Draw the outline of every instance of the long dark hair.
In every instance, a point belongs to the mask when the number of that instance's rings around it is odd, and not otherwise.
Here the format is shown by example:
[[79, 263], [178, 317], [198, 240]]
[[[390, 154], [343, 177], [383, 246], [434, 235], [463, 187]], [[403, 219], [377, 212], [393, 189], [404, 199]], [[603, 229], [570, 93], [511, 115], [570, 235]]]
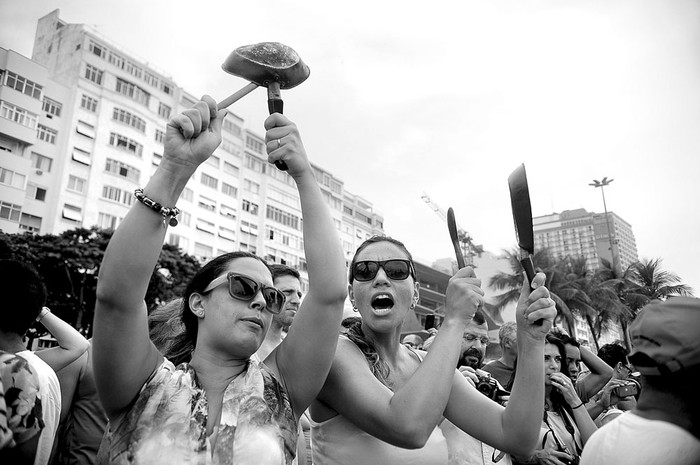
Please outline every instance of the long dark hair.
[[[390, 370], [388, 365], [380, 356], [375, 346], [365, 335], [362, 329], [362, 321], [360, 320], [352, 324], [348, 329], [346, 335], [359, 349], [365, 357], [372, 373], [382, 384], [393, 390], [392, 384], [389, 378]], [[352, 270], [360, 252], [373, 243], [388, 242], [395, 245], [405, 253], [407, 258], [411, 263], [413, 269], [415, 269], [412, 256], [404, 244], [400, 241], [389, 236], [383, 235], [376, 235], [367, 239], [357, 248], [350, 265], [348, 280], [351, 285], [353, 282], [353, 275]], [[417, 276], [413, 277], [417, 282]]]
[[[560, 354], [561, 360], [561, 366], [560, 370], [568, 379], [570, 377], [568, 366], [566, 362], [566, 352], [564, 344], [555, 334], [548, 333], [545, 338], [545, 342], [556, 346]], [[550, 399], [552, 403], [553, 410], [559, 413], [563, 418], [564, 416], [562, 410], [566, 410], [569, 415], [573, 418], [573, 412], [560, 391], [556, 388], [552, 388], [550, 394]]]
[[173, 340], [164, 356], [176, 365], [185, 362], [189, 362], [196, 343], [198, 328], [198, 320], [191, 310], [189, 304], [189, 298], [194, 293], [203, 294], [204, 289], [216, 278], [225, 272], [232, 261], [241, 258], [253, 258], [258, 260], [270, 269], [269, 265], [261, 258], [249, 252], [237, 251], [221, 255], [211, 260], [199, 270], [188, 284], [182, 297], [180, 318], [185, 330], [174, 336]]

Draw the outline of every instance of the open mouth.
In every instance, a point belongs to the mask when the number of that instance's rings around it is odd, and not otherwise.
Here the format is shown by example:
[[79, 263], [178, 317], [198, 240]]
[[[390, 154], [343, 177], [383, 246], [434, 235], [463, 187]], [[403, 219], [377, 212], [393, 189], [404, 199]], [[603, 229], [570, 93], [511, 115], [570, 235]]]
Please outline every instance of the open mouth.
[[394, 305], [394, 301], [392, 297], [388, 294], [379, 294], [374, 296], [371, 302], [371, 305], [373, 309], [375, 314], [381, 314], [389, 312]]

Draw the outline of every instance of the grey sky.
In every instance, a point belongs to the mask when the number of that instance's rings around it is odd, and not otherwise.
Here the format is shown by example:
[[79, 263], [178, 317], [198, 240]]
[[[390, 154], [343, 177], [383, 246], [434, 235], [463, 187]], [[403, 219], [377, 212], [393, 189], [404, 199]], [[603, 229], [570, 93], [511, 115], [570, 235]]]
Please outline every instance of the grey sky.
[[[280, 41], [296, 49], [313, 72], [305, 84], [283, 93], [286, 114], [299, 125], [310, 159], [342, 178], [348, 189], [369, 199], [385, 217], [385, 232], [404, 241], [415, 256], [427, 261], [452, 255], [446, 226], [419, 197], [424, 192], [444, 208], [454, 207], [458, 223], [494, 253], [515, 244], [506, 177], [522, 161], [527, 165], [534, 216], [581, 207], [602, 213], [601, 191], [588, 186], [592, 179], [615, 178], [606, 191], [607, 207], [632, 224], [641, 258], [663, 258], [663, 268], [675, 272], [700, 295], [700, 218], [698, 176], [700, 172], [700, 4], [696, 1], [635, 0], [559, 1], [365, 1], [340, 2], [311, 0], [251, 2], [233, 1], [86, 1], [1, 0], [0, 5], [0, 45], [30, 56], [37, 19], [58, 7], [65, 22], [90, 24], [116, 43], [159, 68], [194, 95], [209, 93], [218, 101], [246, 83], [220, 70], [224, 58], [237, 46], [264, 41]], [[230, 108], [262, 135], [266, 111], [265, 92], [259, 89]]]

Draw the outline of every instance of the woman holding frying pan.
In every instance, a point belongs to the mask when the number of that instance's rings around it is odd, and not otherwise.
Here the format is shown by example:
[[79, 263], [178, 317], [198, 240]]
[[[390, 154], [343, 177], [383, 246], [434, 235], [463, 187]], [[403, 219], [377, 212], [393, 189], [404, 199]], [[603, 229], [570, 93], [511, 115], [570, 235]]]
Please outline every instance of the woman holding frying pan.
[[448, 459], [446, 442], [437, 426], [443, 416], [472, 436], [506, 452], [529, 454], [535, 449], [543, 404], [543, 358], [544, 337], [551, 326], [555, 314], [554, 305], [546, 288], [542, 286], [544, 275], [537, 275], [532, 289], [524, 284], [517, 307], [518, 341], [520, 370], [506, 409], [480, 394], [456, 369], [464, 329], [484, 300], [479, 281], [470, 267], [461, 269], [450, 281], [446, 293], [445, 318], [428, 354], [413, 350], [400, 343], [401, 326], [407, 314], [418, 303], [419, 285], [411, 255], [401, 242], [385, 236], [375, 236], [364, 242], [358, 249], [350, 265], [349, 292], [351, 302], [362, 318], [340, 337], [335, 358], [323, 388], [311, 407], [314, 464], [446, 464]]
[[164, 358], [149, 339], [146, 307], [143, 298], [165, 237], [166, 222], [175, 227], [178, 210], [174, 206], [187, 181], [221, 142], [221, 126], [226, 113], [207, 95], [192, 108], [172, 118], [168, 123], [163, 160], [145, 188], [137, 192], [134, 206], [114, 234], [105, 253], [98, 284], [94, 337], [94, 368], [98, 391], [110, 421], [106, 462], [113, 464], [172, 464], [176, 463], [219, 464], [291, 464], [295, 453], [299, 418], [319, 391], [333, 357], [346, 293], [344, 257], [332, 218], [319, 189], [295, 125], [279, 113], [273, 114], [265, 120], [268, 162], [284, 161], [299, 190], [304, 220], [303, 228], [310, 287], [286, 339], [261, 364], [251, 357], [261, 345], [274, 314], [281, 311], [285, 296], [274, 287], [269, 267], [261, 258], [246, 252], [227, 253], [211, 260], [194, 276], [183, 294], [181, 316], [186, 331], [179, 347], [170, 347], [172, 359]]

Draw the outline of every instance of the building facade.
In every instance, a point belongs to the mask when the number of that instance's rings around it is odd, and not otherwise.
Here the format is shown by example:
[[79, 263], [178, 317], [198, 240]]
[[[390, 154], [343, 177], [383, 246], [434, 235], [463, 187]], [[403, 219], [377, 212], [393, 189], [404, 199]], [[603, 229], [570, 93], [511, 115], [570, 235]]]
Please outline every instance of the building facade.
[[596, 270], [600, 265], [600, 260], [605, 259], [614, 265], [613, 252], [617, 255], [621, 271], [639, 259], [635, 239], [631, 225], [613, 212], [608, 212], [607, 216], [603, 214], [588, 212], [582, 208], [533, 218], [533, 224], [535, 244], [535, 250], [549, 249], [554, 259], [562, 259], [568, 256], [573, 257], [585, 257], [589, 270]]
[[[56, 10], [38, 20], [32, 59], [0, 48], [0, 201], [0, 229], [5, 232], [57, 233], [80, 226], [115, 229], [133, 204], [133, 190], [144, 185], [162, 160], [166, 124], [170, 116], [192, 106], [198, 100], [175, 83], [173, 79], [85, 25], [64, 23]], [[230, 112], [224, 121], [222, 143], [210, 159], [201, 165], [185, 188], [177, 206], [182, 210], [179, 226], [169, 229], [165, 240], [204, 261], [216, 255], [233, 250], [249, 250], [273, 262], [287, 264], [305, 271], [300, 201], [291, 176], [267, 163], [263, 136], [246, 129], [244, 119]], [[370, 202], [344, 190], [343, 181], [319, 166], [312, 165], [324, 196], [330, 206], [348, 261], [361, 241], [383, 231], [383, 219]]]

